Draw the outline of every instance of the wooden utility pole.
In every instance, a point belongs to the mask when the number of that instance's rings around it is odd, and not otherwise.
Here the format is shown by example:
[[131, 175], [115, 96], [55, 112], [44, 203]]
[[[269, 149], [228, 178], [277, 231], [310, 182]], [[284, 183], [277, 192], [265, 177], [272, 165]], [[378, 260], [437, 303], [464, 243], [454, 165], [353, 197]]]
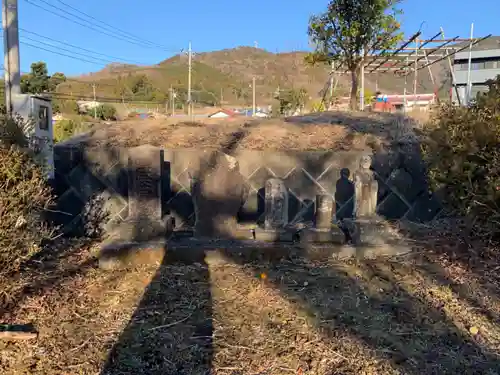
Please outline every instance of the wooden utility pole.
[[192, 52], [191, 43], [190, 41], [188, 48], [188, 99], [187, 97], [188, 105], [188, 113], [190, 120], [192, 117], [192, 91], [191, 87], [192, 69]]
[[5, 102], [7, 115], [12, 117], [14, 113], [13, 104], [13, 99], [15, 95], [21, 94], [20, 81], [21, 81], [20, 72], [19, 34], [18, 25], [18, 0], [2, 0], [2, 17], [4, 40], [4, 70], [5, 92]]
[[[461, 105], [461, 101], [457, 86], [456, 85], [456, 80], [454, 72], [454, 70], [451, 58], [449, 53], [449, 49], [447, 47], [445, 50], [446, 55], [448, 55], [447, 59], [448, 61], [448, 65], [450, 70], [452, 81], [452, 87], [454, 88], [457, 100], [459, 105]], [[444, 29], [440, 26], [441, 36], [441, 40], [444, 41], [445, 39]], [[452, 97], [450, 97], [450, 102], [452, 101]]]
[[94, 112], [94, 119], [98, 118], [97, 117], [97, 109], [96, 92], [96, 87], [95, 83], [92, 84], [93, 90]]
[[404, 79], [404, 104], [403, 109], [406, 114], [407, 108], [407, 89], [408, 73], [409, 57], [407, 54], [406, 59], [406, 63], [404, 68], [405, 72]]
[[[365, 69], [364, 71], [365, 63], [363, 59], [360, 70], [360, 79], [361, 83], [360, 94], [360, 110], [363, 111], [365, 106], [365, 97], [364, 99], [365, 92], [364, 94], [365, 88]], [[362, 51], [362, 55], [364, 59], [365, 50], [363, 47]]]
[[171, 109], [171, 115], [174, 116], [175, 114], [175, 92], [171, 85], [170, 89], [170, 93]]
[[473, 23], [471, 24], [470, 37], [469, 53], [468, 60], [467, 79], [466, 100], [466, 104], [467, 106], [470, 102], [472, 97], [472, 92], [471, 73], [472, 55], [473, 41], [473, 35], [474, 25]]
[[331, 62], [330, 81], [330, 102], [328, 108], [329, 111], [332, 107], [333, 102], [334, 84], [334, 78], [335, 66], [335, 62], [333, 61]]
[[417, 37], [415, 44], [415, 56], [414, 75], [414, 80], [413, 85], [414, 83], [413, 90], [413, 104], [412, 109], [414, 109], [416, 104], [417, 85], [418, 71], [418, 65], [419, 45], [419, 40]]
[[252, 112], [252, 116], [255, 116], [256, 114], [256, 80], [255, 75], [252, 79], [252, 95], [253, 99]]

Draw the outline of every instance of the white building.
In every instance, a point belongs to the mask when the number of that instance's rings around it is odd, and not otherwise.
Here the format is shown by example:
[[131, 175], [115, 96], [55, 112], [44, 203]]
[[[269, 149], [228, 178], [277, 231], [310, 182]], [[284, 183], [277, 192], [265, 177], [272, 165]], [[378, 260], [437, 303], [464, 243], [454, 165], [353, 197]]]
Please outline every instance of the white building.
[[224, 118], [233, 117], [237, 115], [237, 113], [233, 111], [225, 109], [221, 109], [207, 116], [210, 118]]

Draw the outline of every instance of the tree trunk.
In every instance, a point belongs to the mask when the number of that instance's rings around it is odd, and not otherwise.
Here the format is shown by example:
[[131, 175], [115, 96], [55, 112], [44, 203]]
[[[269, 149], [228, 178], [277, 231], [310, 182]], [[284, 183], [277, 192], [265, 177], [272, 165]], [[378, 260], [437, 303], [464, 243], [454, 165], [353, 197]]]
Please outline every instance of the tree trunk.
[[350, 109], [353, 110], [357, 110], [358, 108], [358, 100], [357, 93], [358, 95], [359, 77], [359, 68], [357, 67], [351, 70], [351, 76], [352, 80], [351, 84], [350, 103]]

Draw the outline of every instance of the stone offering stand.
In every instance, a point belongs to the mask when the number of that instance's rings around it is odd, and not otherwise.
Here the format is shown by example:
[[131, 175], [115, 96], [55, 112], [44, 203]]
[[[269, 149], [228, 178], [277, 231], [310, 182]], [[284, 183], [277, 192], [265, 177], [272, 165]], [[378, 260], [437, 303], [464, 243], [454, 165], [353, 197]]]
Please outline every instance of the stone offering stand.
[[439, 202], [428, 191], [423, 168], [418, 153], [406, 150], [372, 155], [358, 152], [291, 152], [242, 150], [231, 155], [217, 150], [164, 150], [147, 145], [128, 149], [94, 149], [79, 147], [55, 147], [56, 163], [55, 189], [59, 196], [59, 211], [64, 212], [56, 220], [63, 221], [68, 234], [89, 226], [89, 217], [98, 217], [98, 226], [107, 239], [103, 245], [158, 243], [171, 249], [264, 247], [287, 246], [297, 248], [321, 247], [338, 257], [392, 255], [408, 252], [409, 248], [393, 228], [394, 221], [403, 220], [423, 222], [434, 218], [441, 210]]

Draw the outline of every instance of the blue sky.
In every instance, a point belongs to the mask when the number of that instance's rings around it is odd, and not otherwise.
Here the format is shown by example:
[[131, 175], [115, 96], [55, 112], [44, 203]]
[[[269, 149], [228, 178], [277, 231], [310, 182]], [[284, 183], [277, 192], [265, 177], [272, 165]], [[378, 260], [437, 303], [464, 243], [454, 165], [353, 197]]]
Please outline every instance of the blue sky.
[[[255, 0], [251, 1], [231, 0], [187, 0], [183, 1], [163, 0], [88, 0], [84, 1], [62, 0], [67, 4], [138, 37], [160, 44], [164, 47], [146, 48], [107, 36], [88, 29], [40, 9], [28, 2], [34, 3], [68, 17], [69, 15], [50, 7], [48, 3], [70, 12], [75, 13], [57, 0], [19, 0], [19, 27], [59, 41], [129, 61], [145, 64], [156, 63], [175, 54], [192, 42], [193, 50], [201, 52], [254, 44], [273, 52], [308, 49], [307, 26], [309, 15], [323, 11], [326, 7], [328, 0]], [[444, 29], [447, 37], [456, 36], [467, 37], [470, 32], [470, 24], [474, 21], [475, 37], [489, 34], [500, 35], [500, 25], [496, 20], [500, 7], [498, 0], [477, 0], [473, 2], [462, 0], [405, 0], [403, 6], [402, 27], [407, 35], [411, 35], [422, 26], [423, 35], [428, 37], [438, 32], [441, 25]], [[47, 62], [50, 73], [63, 70], [68, 76], [101, 69], [107, 63], [96, 64], [76, 60], [21, 44], [21, 71], [29, 71], [30, 62], [42, 60]], [[66, 46], [60, 45], [55, 49], [64, 54], [72, 54], [60, 48], [64, 48], [83, 54], [88, 53]], [[19, 35], [39, 40], [45, 39], [21, 31]], [[55, 48], [25, 39], [29, 43], [48, 49]], [[46, 39], [44, 43], [57, 44]], [[105, 61], [110, 58], [97, 56]]]

